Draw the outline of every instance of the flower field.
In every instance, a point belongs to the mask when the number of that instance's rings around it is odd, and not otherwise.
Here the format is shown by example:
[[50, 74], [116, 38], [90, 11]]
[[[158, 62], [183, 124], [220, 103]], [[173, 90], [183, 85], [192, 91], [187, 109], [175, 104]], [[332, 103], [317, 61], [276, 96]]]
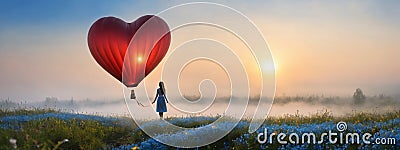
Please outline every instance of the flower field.
[[[263, 126], [256, 132], [252, 134], [248, 133], [249, 120], [244, 119], [226, 136], [220, 140], [207, 146], [201, 147], [198, 149], [350, 149], [400, 149], [400, 111], [380, 114], [360, 113], [339, 117], [334, 117], [328, 112], [315, 114], [310, 116], [305, 116], [296, 114], [279, 117], [267, 118]], [[136, 148], [145, 149], [177, 149], [164, 145], [149, 137], [133, 123], [132, 119], [124, 117], [108, 117], [92, 115], [67, 113], [51, 110], [16, 110], [10, 111], [0, 110], [0, 149], [11, 149], [15, 148], [20, 149], [132, 149]], [[295, 133], [299, 134], [311, 132], [318, 136], [329, 130], [337, 132], [336, 124], [341, 121], [347, 123], [347, 129], [344, 133], [369, 133], [373, 136], [369, 139], [374, 140], [377, 138], [395, 138], [395, 143], [382, 145], [361, 143], [357, 144], [353, 143], [348, 144], [330, 143], [328, 139], [324, 139], [320, 144], [305, 143], [299, 144], [280, 144], [275, 141], [260, 144], [257, 139], [258, 133], [263, 133], [265, 128], [271, 133], [284, 133], [286, 134]], [[201, 116], [199, 117], [190, 117], [168, 118], [166, 120], [173, 124], [184, 127], [198, 127], [206, 125], [214, 121], [219, 116], [213, 117]], [[172, 133], [168, 135], [159, 135], [165, 137], [173, 137], [184, 142], [186, 139], [179, 139], [182, 133]], [[153, 127], [156, 130], [163, 130], [158, 128], [150, 121], [148, 125]], [[219, 125], [232, 123], [228, 120]], [[203, 134], [212, 134], [212, 130], [210, 133], [201, 133]]]

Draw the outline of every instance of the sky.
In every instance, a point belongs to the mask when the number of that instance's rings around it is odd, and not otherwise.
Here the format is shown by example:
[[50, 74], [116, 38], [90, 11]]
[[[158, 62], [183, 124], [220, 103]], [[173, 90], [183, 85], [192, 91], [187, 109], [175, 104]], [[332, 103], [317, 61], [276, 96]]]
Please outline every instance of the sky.
[[[248, 3], [237, 1], [218, 1], [218, 3], [229, 6], [241, 12], [254, 22], [268, 43], [276, 65], [276, 95], [326, 95], [351, 96], [356, 88], [362, 88], [367, 95], [385, 94], [399, 96], [400, 84], [400, 65], [399, 61], [400, 51], [398, 43], [400, 36], [400, 2], [395, 0], [379, 1], [360, 0], [356, 1], [323, 1], [299, 0], [297, 1], [255, 1]], [[37, 1], [17, 0], [7, 0], [0, 3], [0, 99], [8, 99], [19, 101], [40, 101], [48, 97], [57, 97], [61, 99], [87, 99], [114, 99], [123, 97], [123, 88], [121, 84], [99, 66], [90, 54], [87, 44], [87, 33], [92, 23], [103, 16], [114, 16], [130, 22], [145, 14], [156, 14], [170, 7], [190, 1], [97, 1], [93, 0], [85, 1], [73, 0], [69, 1], [60, 1], [41, 0]], [[190, 82], [193, 75], [188, 68], [183, 74], [187, 74], [180, 85], [189, 87], [198, 85]], [[221, 79], [220, 87], [221, 91], [229, 85], [225, 79], [225, 73], [212, 78]], [[194, 64], [192, 70], [200, 70], [202, 65]], [[191, 95], [197, 91], [186, 90], [186, 94]], [[159, 80], [154, 77], [154, 81]]]

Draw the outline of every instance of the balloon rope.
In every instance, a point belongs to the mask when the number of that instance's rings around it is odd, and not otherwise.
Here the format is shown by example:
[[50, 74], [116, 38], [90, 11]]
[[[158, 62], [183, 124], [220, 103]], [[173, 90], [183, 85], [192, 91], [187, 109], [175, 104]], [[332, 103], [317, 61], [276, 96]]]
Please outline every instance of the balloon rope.
[[141, 103], [136, 99], [134, 99], [137, 103], [139, 106], [146, 107], [150, 107], [150, 105], [144, 105]]

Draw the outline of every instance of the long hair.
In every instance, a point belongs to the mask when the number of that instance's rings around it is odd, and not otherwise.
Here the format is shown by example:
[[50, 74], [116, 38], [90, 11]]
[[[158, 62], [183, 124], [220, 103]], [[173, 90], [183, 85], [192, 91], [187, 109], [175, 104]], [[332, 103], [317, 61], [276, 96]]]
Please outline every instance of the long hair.
[[159, 83], [159, 87], [162, 95], [163, 94], [164, 96], [165, 92], [165, 89], [164, 84], [161, 80]]

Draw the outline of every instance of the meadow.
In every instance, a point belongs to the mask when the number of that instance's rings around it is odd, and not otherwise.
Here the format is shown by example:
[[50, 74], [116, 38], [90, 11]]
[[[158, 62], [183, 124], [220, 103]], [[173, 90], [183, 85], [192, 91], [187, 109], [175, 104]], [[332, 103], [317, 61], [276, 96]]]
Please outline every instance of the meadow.
[[[277, 117], [270, 117], [266, 119], [263, 126], [256, 133], [250, 134], [248, 132], [249, 121], [245, 119], [240, 122], [233, 131], [220, 140], [207, 146], [201, 147], [198, 149], [286, 149], [290, 148], [301, 149], [322, 149], [326, 148], [333, 149], [398, 149], [400, 146], [400, 111], [395, 111], [383, 113], [368, 113], [360, 112], [343, 116], [334, 116], [328, 110], [310, 115], [294, 114]], [[131, 118], [125, 117], [114, 117], [73, 113], [68, 113], [52, 109], [1, 109], [0, 114], [0, 149], [107, 149], [132, 149], [136, 148], [145, 149], [177, 149], [162, 144], [149, 137], [136, 126]], [[336, 122], [343, 121], [347, 123], [348, 127], [347, 132], [367, 132], [372, 134], [372, 140], [379, 137], [396, 138], [396, 143], [391, 145], [377, 145], [361, 143], [359, 144], [330, 144], [329, 141], [325, 141], [321, 144], [286, 144], [282, 145], [276, 142], [272, 144], [267, 143], [263, 144], [258, 143], [257, 138], [257, 134], [263, 132], [265, 127], [271, 131], [283, 133], [297, 133], [312, 132], [317, 135], [328, 130], [336, 130]], [[174, 124], [185, 127], [197, 127], [206, 125], [214, 121], [219, 116], [202, 116], [198, 117], [178, 117], [166, 118], [166, 120]]]
[[[398, 97], [389, 97], [380, 95], [367, 98], [363, 103], [354, 104], [351, 97], [344, 98], [323, 96], [293, 97], [279, 97], [275, 98], [272, 114], [266, 119], [263, 125], [256, 133], [248, 134], [249, 119], [242, 119], [233, 131], [223, 138], [216, 142], [207, 146], [202, 147], [198, 149], [345, 149], [400, 149], [400, 111]], [[16, 103], [7, 99], [0, 101], [0, 149], [117, 149], [177, 149], [160, 143], [146, 135], [125, 112], [124, 100], [63, 100], [49, 99], [43, 102], [31, 103]], [[337, 131], [336, 124], [341, 121], [347, 123], [348, 128], [345, 133], [372, 133], [371, 139], [384, 138], [393, 138], [397, 141], [393, 144], [376, 145], [363, 143], [355, 144], [332, 144], [326, 139], [320, 144], [279, 144], [275, 138], [272, 144], [267, 143], [261, 144], [257, 141], [257, 135], [267, 129], [269, 133], [284, 133], [288, 135], [293, 132], [299, 134], [310, 132], [314, 133], [318, 136], [330, 130]], [[171, 112], [168, 112], [166, 120], [173, 124], [183, 127], [199, 127], [204, 126], [216, 120], [219, 115], [181, 116], [175, 115]], [[185, 139], [179, 139], [182, 134], [178, 132], [160, 136], [171, 136], [185, 143]], [[146, 126], [156, 130], [164, 130], [150, 121]], [[228, 124], [233, 122], [226, 120], [222, 124]], [[211, 135], [214, 133], [206, 133]]]

